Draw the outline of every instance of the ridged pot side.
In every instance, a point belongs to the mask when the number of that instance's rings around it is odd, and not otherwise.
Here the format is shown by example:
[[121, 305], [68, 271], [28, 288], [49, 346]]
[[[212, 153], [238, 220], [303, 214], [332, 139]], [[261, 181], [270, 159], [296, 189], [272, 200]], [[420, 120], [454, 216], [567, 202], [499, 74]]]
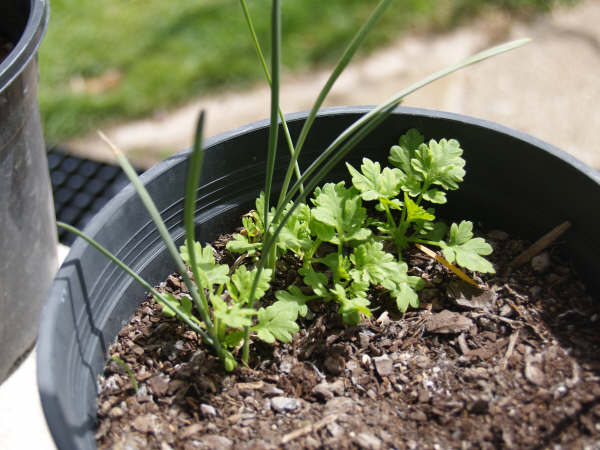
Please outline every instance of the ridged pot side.
[[[440, 217], [466, 217], [526, 238], [534, 239], [568, 218], [573, 224], [572, 230], [563, 237], [581, 277], [588, 283], [591, 292], [598, 292], [600, 268], [594, 258], [600, 251], [600, 241], [596, 231], [600, 226], [600, 213], [589, 206], [600, 203], [600, 178], [597, 173], [555, 148], [523, 134], [491, 123], [453, 114], [400, 107], [348, 157], [350, 163], [357, 165], [363, 156], [386, 162], [390, 146], [409, 128], [417, 128], [428, 138], [452, 137], [460, 141], [468, 165], [464, 185], [449, 197], [449, 207], [437, 210]], [[78, 239], [59, 272], [44, 309], [38, 344], [38, 382], [43, 406], [50, 428], [59, 449], [95, 448], [94, 431], [96, 412], [96, 378], [102, 371], [108, 347], [144, 297], [144, 291], [94, 249]], [[240, 216], [250, 208], [264, 181], [264, 156], [268, 138], [268, 122], [259, 122], [218, 136], [206, 142], [205, 166], [196, 204], [198, 239], [207, 242], [238, 225]], [[116, 196], [86, 228], [88, 233], [144, 276], [150, 283], [158, 283], [174, 270], [159, 237], [130, 185]], [[154, 167], [141, 176], [178, 243], [183, 241], [183, 194], [188, 152], [183, 152]], [[301, 159], [303, 167], [338, 134], [368, 109], [354, 107], [328, 109], [322, 112], [314, 126]], [[293, 137], [298, 133], [306, 113], [289, 115], [289, 124]], [[287, 152], [284, 142], [280, 142], [277, 178], [281, 180]], [[347, 178], [346, 168], [341, 164], [327, 178], [331, 181]], [[586, 192], [585, 200], [581, 199], [580, 192]]]

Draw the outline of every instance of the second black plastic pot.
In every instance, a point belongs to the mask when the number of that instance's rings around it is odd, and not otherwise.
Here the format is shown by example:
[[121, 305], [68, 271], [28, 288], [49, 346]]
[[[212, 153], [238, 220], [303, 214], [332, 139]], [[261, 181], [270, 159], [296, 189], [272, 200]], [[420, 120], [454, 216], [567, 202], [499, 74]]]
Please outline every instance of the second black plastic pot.
[[48, 16], [48, 2], [44, 0], [0, 0], [0, 35], [14, 44], [14, 48], [0, 64], [0, 343], [0, 383], [4, 379], [15, 362], [35, 342], [36, 328], [31, 325], [37, 323], [42, 305], [57, 268], [56, 229], [46, 153], [37, 101], [38, 71], [36, 53], [46, 27]]
[[[357, 165], [364, 156], [385, 162], [390, 148], [407, 128], [417, 128], [428, 138], [457, 138], [466, 152], [467, 174], [461, 189], [450, 194], [447, 209], [438, 211], [438, 216], [459, 217], [476, 220], [533, 240], [565, 220], [571, 220], [573, 227], [564, 238], [579, 274], [587, 283], [592, 293], [599, 290], [600, 218], [600, 175], [556, 148], [518, 132], [484, 121], [442, 112], [400, 108], [354, 150], [347, 160]], [[44, 412], [55, 442], [60, 449], [95, 449], [94, 430], [96, 411], [96, 378], [102, 371], [108, 348], [145, 295], [144, 290], [93, 248], [78, 239], [58, 274], [43, 312], [38, 343], [38, 381]], [[199, 240], [206, 242], [240, 224], [240, 215], [248, 210], [264, 184], [264, 161], [268, 138], [268, 123], [259, 122], [208, 140], [204, 168], [196, 208]], [[160, 238], [132, 188], [128, 186], [115, 197], [86, 228], [87, 232], [153, 283], [158, 283], [174, 270]], [[188, 152], [183, 152], [161, 163], [144, 174], [142, 178], [175, 239], [183, 241], [183, 195]], [[336, 135], [368, 110], [364, 108], [335, 108], [322, 112], [315, 123], [302, 158], [304, 165], [331, 142]], [[297, 134], [306, 116], [301, 113], [290, 116], [288, 123], [293, 136]], [[348, 177], [346, 168], [341, 164], [329, 175], [329, 181]], [[287, 151], [282, 141], [276, 177], [281, 178]]]

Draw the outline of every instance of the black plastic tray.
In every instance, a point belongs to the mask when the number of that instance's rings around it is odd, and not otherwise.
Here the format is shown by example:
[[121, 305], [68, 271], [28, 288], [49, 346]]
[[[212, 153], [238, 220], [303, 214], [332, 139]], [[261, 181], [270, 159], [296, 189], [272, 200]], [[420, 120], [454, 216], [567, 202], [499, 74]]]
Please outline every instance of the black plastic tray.
[[[118, 192], [127, 184], [128, 180], [122, 169], [118, 166], [70, 155], [58, 149], [50, 149], [48, 153], [48, 165], [50, 172], [54, 201], [54, 206], [57, 220], [67, 223], [82, 230], [95, 214]], [[71, 245], [76, 236], [59, 227], [58, 234], [60, 242], [66, 245]]]

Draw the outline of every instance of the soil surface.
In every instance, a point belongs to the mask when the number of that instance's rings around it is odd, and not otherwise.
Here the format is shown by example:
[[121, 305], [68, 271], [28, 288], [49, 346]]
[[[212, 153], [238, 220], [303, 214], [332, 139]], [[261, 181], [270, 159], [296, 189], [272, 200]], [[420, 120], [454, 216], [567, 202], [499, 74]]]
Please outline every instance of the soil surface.
[[13, 48], [13, 44], [2, 36], [1, 34], [0, 37], [0, 63], [8, 56]]
[[[405, 256], [413, 274], [423, 276], [427, 285], [420, 295], [421, 307], [401, 315], [394, 311], [393, 303], [376, 289], [371, 293], [375, 316], [354, 327], [344, 326], [330, 305], [313, 304], [314, 319], [306, 320], [291, 344], [267, 345], [255, 342], [250, 367], [238, 367], [233, 373], [225, 373], [219, 361], [202, 346], [197, 335], [175, 320], [164, 317], [155, 301], [146, 298], [129, 324], [123, 328], [110, 351], [128, 364], [140, 385], [137, 394], [126, 371], [117, 362], [108, 363], [99, 384], [97, 441], [100, 448], [212, 449], [421, 448], [451, 449], [458, 448], [600, 448], [600, 309], [573, 273], [559, 243], [510, 272], [507, 264], [528, 246], [527, 242], [511, 239], [506, 233], [496, 230], [485, 234], [495, 251], [490, 257], [499, 273], [484, 277], [485, 291], [471, 288], [428, 257], [416, 252]], [[160, 287], [178, 294], [186, 291], [178, 276], [172, 276]], [[294, 270], [289, 268], [281, 277], [294, 280]], [[213, 244], [223, 254], [222, 241]]]

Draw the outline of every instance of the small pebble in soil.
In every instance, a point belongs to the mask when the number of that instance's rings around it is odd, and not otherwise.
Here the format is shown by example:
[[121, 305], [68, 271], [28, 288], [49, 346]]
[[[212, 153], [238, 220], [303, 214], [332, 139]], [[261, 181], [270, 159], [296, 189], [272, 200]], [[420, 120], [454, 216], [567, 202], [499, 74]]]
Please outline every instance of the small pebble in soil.
[[372, 358], [373, 361], [378, 374], [383, 377], [384, 376], [390, 376], [393, 372], [393, 362], [387, 354], [381, 356]]
[[193, 449], [194, 448], [204, 449], [209, 450], [219, 449], [220, 450], [229, 450], [233, 448], [233, 442], [227, 438], [222, 436], [216, 435], [206, 435], [197, 441], [198, 445], [194, 445]]
[[335, 382], [331, 383], [324, 381], [315, 386], [312, 391], [316, 398], [326, 401], [332, 399], [335, 395], [342, 396], [345, 390], [343, 380], [336, 380]]
[[271, 400], [271, 407], [275, 412], [282, 413], [293, 411], [297, 409], [300, 405], [300, 401], [296, 398], [282, 397], [272, 397]]
[[369, 450], [378, 450], [382, 448], [382, 444], [381, 440], [371, 434], [367, 433], [359, 433], [355, 439], [356, 444], [362, 449]]
[[280, 365], [280, 370], [281, 372], [286, 374], [290, 372], [292, 365], [293, 364], [289, 361], [282, 361]]
[[554, 445], [564, 448], [597, 448], [600, 441], [599, 411], [600, 331], [597, 325], [600, 308], [573, 275], [558, 246], [546, 250], [550, 266], [544, 268], [531, 261], [508, 273], [502, 268], [530, 244], [515, 240], [502, 232], [490, 232], [497, 273], [483, 278], [490, 290], [472, 294], [456, 288], [456, 279], [440, 264], [412, 256], [419, 264], [414, 274], [423, 276], [427, 283], [420, 300], [423, 307], [400, 314], [373, 296], [375, 318], [365, 320], [356, 327], [344, 327], [335, 312], [314, 312], [325, 320], [307, 319], [291, 345], [281, 344], [269, 350], [259, 345], [255, 363], [225, 374], [218, 360], [201, 346], [199, 338], [173, 319], [162, 317], [159, 306], [150, 298], [143, 302], [132, 321], [123, 329], [111, 351], [127, 362], [141, 386], [136, 395], [127, 374], [118, 364], [108, 364], [99, 382], [97, 439], [99, 448], [217, 449], [281, 449], [283, 438], [308, 429], [285, 444], [285, 448], [460, 448], [462, 442], [479, 442], [483, 448], [544, 448]]
[[201, 412], [204, 417], [213, 417], [217, 415], [217, 411], [216, 410], [213, 406], [206, 404], [202, 404], [200, 407]]

